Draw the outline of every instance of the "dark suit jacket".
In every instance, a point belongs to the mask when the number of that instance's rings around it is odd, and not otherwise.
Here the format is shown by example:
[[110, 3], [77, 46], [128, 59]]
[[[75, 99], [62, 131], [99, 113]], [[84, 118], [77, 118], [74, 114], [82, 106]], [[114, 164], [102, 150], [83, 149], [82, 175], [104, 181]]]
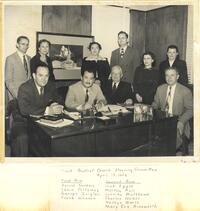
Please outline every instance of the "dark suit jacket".
[[7, 92], [9, 100], [11, 100], [15, 98], [17, 98], [17, 94], [19, 86], [30, 78], [31, 75], [30, 70], [30, 61], [31, 57], [27, 55], [28, 74], [27, 76], [24, 67], [24, 65], [21, 60], [17, 52], [16, 52], [6, 58], [5, 69], [5, 80], [6, 86], [8, 93]]
[[[178, 82], [184, 85], [187, 85], [188, 84], [188, 80], [187, 69], [186, 62], [184, 60], [176, 59], [173, 64], [172, 67], [176, 67], [178, 69], [179, 73], [179, 77]], [[160, 75], [160, 84], [166, 83], [165, 78], [165, 68], [166, 70], [169, 66], [170, 68], [169, 62], [170, 61], [166, 60], [162, 62], [161, 62], [159, 67]]]
[[39, 95], [37, 88], [33, 79], [30, 79], [30, 80], [22, 84], [19, 89], [18, 96], [18, 103], [20, 111], [23, 116], [36, 115], [43, 115], [47, 106], [49, 106], [51, 103], [56, 102], [60, 103], [62, 101], [61, 100], [58, 96], [55, 86], [52, 82], [48, 82], [46, 86], [44, 88], [44, 95], [42, 96]]
[[121, 81], [120, 82], [115, 92], [113, 94], [112, 87], [112, 80], [109, 80], [106, 87], [106, 91], [105, 95], [108, 103], [111, 104], [123, 103], [128, 99], [130, 98], [133, 99], [133, 95], [131, 87], [131, 84], [127, 82]]
[[[38, 53], [32, 58], [31, 58], [30, 62], [31, 74], [32, 76], [32, 74], [37, 67], [40, 63], [42, 63], [46, 64], [40, 60], [40, 54]], [[55, 79], [55, 77], [53, 73], [53, 69], [52, 62], [50, 58], [50, 57], [47, 56], [46, 58], [48, 65], [47, 65], [49, 69], [49, 79], [54, 81]]]
[[[173, 115], [175, 115], [179, 117], [179, 121], [180, 121], [185, 125], [185, 133], [188, 137], [188, 133], [189, 131], [186, 132], [186, 130], [189, 126], [189, 121], [193, 116], [193, 99], [191, 91], [186, 87], [178, 83], [177, 83], [174, 95], [173, 103], [172, 107], [172, 111]], [[166, 99], [167, 93], [167, 89], [168, 85], [167, 84], [163, 84], [158, 87], [156, 93], [154, 97], [154, 101], [152, 104], [152, 106], [156, 109], [161, 109], [163, 112], [165, 109]]]
[[122, 59], [120, 56], [120, 48], [116, 49], [117, 50], [112, 51], [110, 64], [111, 68], [116, 65], [119, 65], [122, 69], [123, 73], [123, 77], [122, 80], [127, 82], [131, 83], [133, 82], [135, 70], [134, 69], [133, 64], [134, 52], [132, 47], [128, 46]]

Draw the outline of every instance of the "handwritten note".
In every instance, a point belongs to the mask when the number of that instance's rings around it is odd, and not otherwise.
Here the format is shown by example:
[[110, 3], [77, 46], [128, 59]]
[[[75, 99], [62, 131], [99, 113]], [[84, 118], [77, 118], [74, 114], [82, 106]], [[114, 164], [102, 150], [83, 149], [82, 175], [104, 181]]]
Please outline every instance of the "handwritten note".
[[84, 167], [71, 167], [67, 166], [57, 168], [52, 171], [52, 182], [51, 180], [52, 187], [51, 196], [52, 210], [66, 210], [66, 207], [74, 208], [71, 210], [128, 210], [126, 209], [135, 210], [157, 210], [159, 207], [159, 191], [154, 191], [159, 185], [159, 173], [158, 169], [152, 167], [142, 166], [128, 167], [124, 166], [94, 167], [96, 166]]
[[53, 210], [64, 210], [68, 207], [74, 210], [125, 210], [129, 209], [134, 210], [157, 210], [159, 207], [159, 191], [155, 191], [159, 186], [159, 181], [158, 177], [159, 173], [158, 169], [152, 167], [140, 166], [129, 167], [123, 166], [109, 166], [97, 167], [93, 166], [71, 167], [67, 167], [53, 168], [51, 186], [51, 201]]

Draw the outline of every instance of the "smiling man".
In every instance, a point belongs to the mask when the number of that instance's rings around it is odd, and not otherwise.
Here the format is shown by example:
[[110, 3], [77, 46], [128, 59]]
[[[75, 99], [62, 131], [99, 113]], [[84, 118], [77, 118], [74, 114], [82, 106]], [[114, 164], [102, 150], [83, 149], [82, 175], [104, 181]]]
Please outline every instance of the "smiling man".
[[49, 82], [49, 70], [47, 66], [43, 64], [41, 64], [34, 70], [33, 75], [33, 79], [31, 79], [20, 86], [18, 94], [18, 102], [20, 111], [23, 116], [36, 115], [42, 115], [46, 114], [50, 115], [59, 114], [63, 111], [63, 106], [58, 103], [62, 101], [61, 100], [58, 96], [55, 86], [50, 80]]
[[123, 73], [123, 77], [122, 80], [127, 82], [132, 83], [134, 78], [134, 72], [135, 72], [133, 64], [134, 54], [133, 48], [129, 46], [128, 45], [128, 34], [124, 31], [120, 31], [118, 34], [118, 42], [119, 48], [118, 48], [113, 51], [112, 51], [110, 64], [111, 68], [116, 65], [119, 65], [122, 69]]
[[102, 107], [106, 102], [105, 98], [102, 92], [100, 87], [93, 82], [95, 82], [95, 78], [96, 76], [94, 71], [88, 70], [84, 70], [82, 73], [81, 81], [78, 82], [70, 86], [65, 100], [65, 106], [70, 109], [74, 109], [80, 111], [91, 109], [94, 105], [98, 108]]
[[165, 75], [166, 83], [158, 87], [152, 105], [155, 109], [160, 109], [163, 111], [167, 112], [168, 114], [178, 116], [177, 131], [177, 141], [176, 145], [177, 149], [181, 147], [182, 141], [182, 136], [185, 134], [188, 139], [190, 135], [189, 121], [193, 116], [193, 99], [191, 91], [186, 87], [177, 82], [179, 78], [179, 74], [178, 70], [174, 67], [170, 67], [165, 70]]

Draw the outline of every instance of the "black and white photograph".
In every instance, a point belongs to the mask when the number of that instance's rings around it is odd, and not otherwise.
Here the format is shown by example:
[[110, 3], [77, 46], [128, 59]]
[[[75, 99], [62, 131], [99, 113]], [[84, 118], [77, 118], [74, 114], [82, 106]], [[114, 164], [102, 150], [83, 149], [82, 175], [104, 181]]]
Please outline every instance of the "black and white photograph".
[[194, 156], [193, 93], [193, 5], [187, 5], [45, 5], [23, 5], [5, 4], [4, 9], [3, 40], [3, 50], [5, 121], [5, 157], [147, 157]]

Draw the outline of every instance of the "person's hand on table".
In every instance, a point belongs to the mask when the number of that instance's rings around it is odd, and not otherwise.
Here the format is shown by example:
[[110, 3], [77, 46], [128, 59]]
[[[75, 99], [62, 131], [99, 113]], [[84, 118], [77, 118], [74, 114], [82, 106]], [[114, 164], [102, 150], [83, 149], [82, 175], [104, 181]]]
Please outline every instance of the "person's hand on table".
[[143, 99], [137, 92], [136, 97], [137, 101], [141, 103], [143, 100]]
[[49, 113], [48, 111], [49, 115], [60, 114], [64, 111], [63, 110], [64, 106], [57, 103], [52, 103], [49, 107]]
[[98, 101], [95, 105], [95, 106], [97, 110], [100, 109], [105, 105], [103, 101]]
[[123, 103], [126, 105], [132, 105], [133, 103], [132, 99], [128, 99]]

